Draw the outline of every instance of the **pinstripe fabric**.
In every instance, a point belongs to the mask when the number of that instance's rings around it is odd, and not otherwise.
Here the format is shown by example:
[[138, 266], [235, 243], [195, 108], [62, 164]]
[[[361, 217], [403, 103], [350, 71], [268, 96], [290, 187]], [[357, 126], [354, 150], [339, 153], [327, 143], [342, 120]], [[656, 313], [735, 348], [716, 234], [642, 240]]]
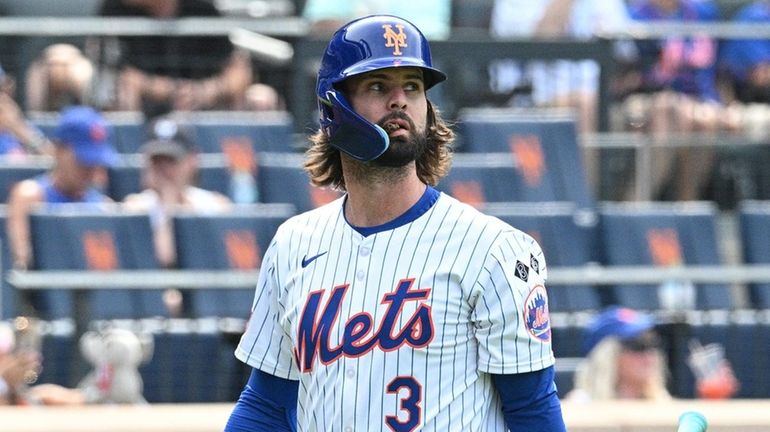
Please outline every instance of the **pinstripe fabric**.
[[[529, 305], [543, 299], [546, 265], [540, 248], [531, 237], [444, 194], [428, 211], [410, 223], [363, 238], [345, 222], [342, 212], [342, 199], [287, 221], [280, 227], [264, 258], [250, 321], [235, 354], [247, 364], [277, 376], [300, 381], [298, 409], [299, 431], [505, 431], [498, 398], [488, 374], [513, 374], [543, 369], [554, 363], [547, 323], [538, 315], [540, 327], [527, 326]], [[528, 264], [517, 272], [517, 262]]]

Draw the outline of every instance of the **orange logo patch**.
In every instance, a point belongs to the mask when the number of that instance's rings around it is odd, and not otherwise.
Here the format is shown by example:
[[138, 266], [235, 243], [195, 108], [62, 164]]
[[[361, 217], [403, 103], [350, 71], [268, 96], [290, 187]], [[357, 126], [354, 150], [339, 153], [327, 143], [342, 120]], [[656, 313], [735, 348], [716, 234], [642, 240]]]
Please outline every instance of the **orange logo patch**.
[[648, 248], [654, 264], [661, 266], [671, 266], [681, 264], [683, 260], [681, 247], [676, 230], [671, 228], [665, 228], [661, 229], [650, 229], [647, 233]]
[[315, 208], [319, 207], [335, 200], [340, 197], [340, 193], [334, 190], [327, 188], [323, 188], [317, 187], [310, 185], [310, 196], [312, 204]]
[[539, 186], [546, 168], [544, 156], [541, 144], [539, 138], [535, 135], [513, 135], [510, 140], [510, 149], [517, 162], [516, 167], [522, 174], [527, 185], [531, 187]]
[[256, 240], [255, 233], [245, 230], [230, 230], [225, 233], [224, 239], [230, 267], [235, 269], [246, 270], [258, 269], [261, 265], [261, 252]]
[[83, 234], [82, 240], [87, 268], [93, 270], [114, 270], [118, 268], [118, 262], [114, 239], [112, 235], [109, 231], [88, 231]]
[[450, 184], [450, 194], [455, 198], [460, 201], [475, 207], [481, 207], [486, 201], [482, 186], [478, 181], [455, 181]]
[[256, 164], [257, 162], [251, 140], [245, 136], [224, 137], [221, 142], [221, 146], [229, 166], [232, 171], [245, 171], [253, 173], [256, 171]]

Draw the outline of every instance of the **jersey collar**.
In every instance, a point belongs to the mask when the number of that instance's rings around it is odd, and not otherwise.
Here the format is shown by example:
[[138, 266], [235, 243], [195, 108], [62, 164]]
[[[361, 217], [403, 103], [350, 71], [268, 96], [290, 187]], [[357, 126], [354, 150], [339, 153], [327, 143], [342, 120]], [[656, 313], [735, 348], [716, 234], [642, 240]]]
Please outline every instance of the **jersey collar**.
[[[381, 232], [394, 229], [412, 222], [427, 212], [436, 202], [440, 196], [440, 192], [428, 185], [425, 191], [419, 200], [413, 206], [400, 216], [391, 221], [380, 225], [369, 227], [360, 227], [352, 225], [344, 214], [344, 201], [343, 204], [343, 215], [349, 226], [361, 235], [365, 237]], [[347, 200], [347, 196], [345, 196], [345, 201]]]

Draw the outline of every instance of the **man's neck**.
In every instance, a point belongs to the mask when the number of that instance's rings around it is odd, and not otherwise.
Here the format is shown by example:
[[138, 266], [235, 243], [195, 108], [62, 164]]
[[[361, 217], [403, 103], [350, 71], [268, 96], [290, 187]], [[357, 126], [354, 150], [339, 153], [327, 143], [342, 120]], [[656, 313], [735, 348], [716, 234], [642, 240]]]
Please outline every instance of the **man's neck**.
[[397, 218], [411, 208], [421, 198], [427, 186], [418, 179], [413, 163], [401, 168], [376, 167], [348, 159], [343, 161], [343, 170], [345, 174], [345, 183], [348, 194], [345, 210], [346, 218], [350, 224], [360, 227], [369, 227], [381, 225]]

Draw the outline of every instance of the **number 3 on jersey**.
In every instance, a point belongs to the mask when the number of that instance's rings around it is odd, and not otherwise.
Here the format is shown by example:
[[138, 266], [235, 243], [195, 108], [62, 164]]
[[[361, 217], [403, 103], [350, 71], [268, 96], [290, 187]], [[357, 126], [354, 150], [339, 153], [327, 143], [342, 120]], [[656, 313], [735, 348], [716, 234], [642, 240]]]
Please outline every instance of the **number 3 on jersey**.
[[421, 417], [421, 407], [422, 397], [421, 386], [413, 376], [398, 376], [389, 383], [386, 388], [388, 394], [398, 394], [401, 389], [407, 390], [407, 396], [400, 398], [400, 410], [407, 413], [406, 419], [402, 421], [396, 416], [390, 415], [385, 417], [385, 422], [393, 432], [411, 432], [415, 430], [420, 423]]

